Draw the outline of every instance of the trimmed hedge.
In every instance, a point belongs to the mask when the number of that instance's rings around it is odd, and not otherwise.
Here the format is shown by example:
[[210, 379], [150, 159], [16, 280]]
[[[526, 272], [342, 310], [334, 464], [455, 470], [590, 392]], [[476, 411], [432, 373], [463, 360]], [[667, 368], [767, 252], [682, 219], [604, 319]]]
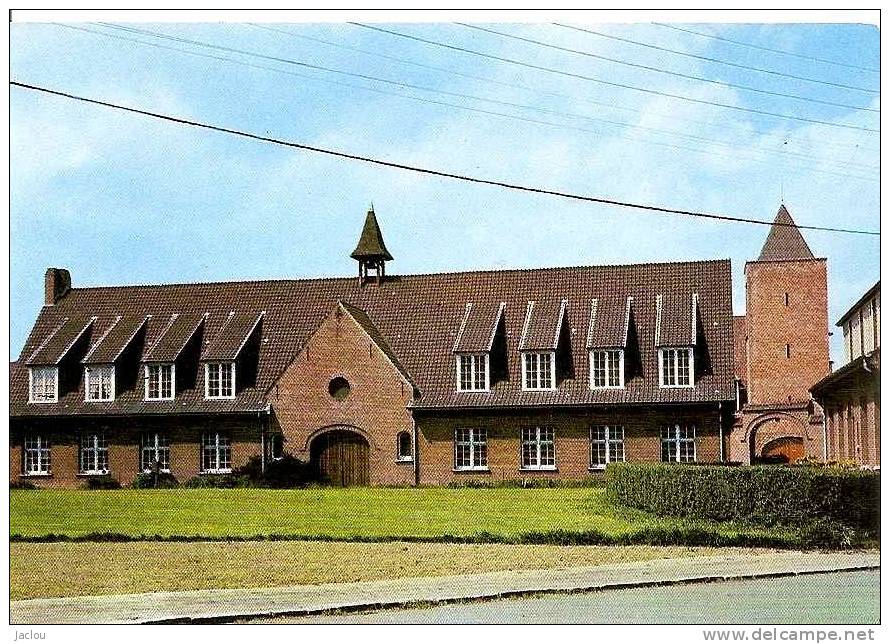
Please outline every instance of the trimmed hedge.
[[880, 499], [880, 476], [878, 472], [832, 468], [772, 466], [731, 467], [720, 465], [698, 466], [675, 464], [616, 463], [608, 466], [606, 473], [606, 490], [612, 502], [661, 515], [713, 521], [743, 521], [771, 525], [806, 525], [818, 520], [825, 520], [843, 526], [877, 532], [879, 525]]

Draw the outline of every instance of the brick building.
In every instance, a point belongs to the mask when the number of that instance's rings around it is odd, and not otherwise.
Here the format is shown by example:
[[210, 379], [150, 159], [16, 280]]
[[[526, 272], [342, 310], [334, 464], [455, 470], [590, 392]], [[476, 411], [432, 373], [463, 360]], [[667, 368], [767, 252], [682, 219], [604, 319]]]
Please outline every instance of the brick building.
[[849, 461], [865, 466], [880, 467], [880, 282], [876, 282], [842, 317], [836, 324], [843, 329], [845, 364], [813, 385], [810, 391], [825, 411], [825, 459], [829, 461]]
[[814, 256], [784, 205], [779, 210], [757, 260], [745, 263], [746, 314], [734, 318], [735, 344], [735, 370], [738, 386], [738, 411], [732, 433], [729, 457], [732, 461], [748, 463], [762, 461], [792, 461], [806, 456], [821, 459], [823, 455], [823, 420], [821, 410], [812, 400], [808, 388], [830, 371], [827, 313], [827, 261]]
[[[113, 476], [125, 484], [155, 463], [182, 481], [197, 475], [229, 472], [256, 455], [264, 464], [286, 452], [312, 464], [320, 478], [338, 484], [445, 484], [470, 478], [503, 479], [594, 476], [613, 460], [719, 462], [768, 452], [781, 440], [799, 440], [809, 452], [814, 413], [806, 388], [827, 372], [825, 260], [815, 260], [783, 207], [758, 261], [747, 264], [748, 317], [733, 319], [729, 260], [387, 276], [386, 265], [391, 259], [374, 212], [369, 210], [354, 257], [359, 277], [147, 286], [74, 288], [67, 270], [48, 269], [45, 279], [45, 303], [18, 360], [11, 364], [10, 476], [52, 486], [74, 486], [91, 476]], [[740, 408], [737, 396], [746, 390], [748, 399]]]

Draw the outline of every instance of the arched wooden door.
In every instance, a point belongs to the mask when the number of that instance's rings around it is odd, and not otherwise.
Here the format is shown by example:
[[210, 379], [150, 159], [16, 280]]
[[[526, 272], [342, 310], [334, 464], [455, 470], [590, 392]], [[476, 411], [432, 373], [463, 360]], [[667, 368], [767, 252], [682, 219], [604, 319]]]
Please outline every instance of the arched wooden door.
[[369, 484], [369, 445], [366, 439], [357, 432], [346, 429], [336, 429], [321, 434], [312, 441], [310, 452], [311, 459], [318, 481], [336, 486], [364, 486]]
[[781, 437], [773, 440], [764, 445], [762, 452], [762, 458], [774, 461], [779, 461], [793, 463], [804, 456], [804, 447], [802, 438], [796, 437]]

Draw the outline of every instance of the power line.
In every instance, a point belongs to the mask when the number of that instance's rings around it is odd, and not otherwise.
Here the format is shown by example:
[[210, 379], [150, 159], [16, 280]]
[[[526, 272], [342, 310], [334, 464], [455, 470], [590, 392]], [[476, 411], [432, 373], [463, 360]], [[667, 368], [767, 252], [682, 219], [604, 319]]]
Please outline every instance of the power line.
[[807, 97], [799, 95], [773, 91], [674, 71], [643, 64], [634, 63], [589, 52], [575, 49], [503, 32], [481, 26], [462, 23], [455, 23], [461, 26], [506, 38], [561, 51], [653, 72], [705, 83], [713, 84], [721, 87], [738, 89], [771, 96], [860, 111], [879, 113], [877, 109]]
[[[122, 105], [60, 91], [11, 79], [10, 85], [29, 90], [140, 115], [188, 126], [232, 135], [282, 146], [375, 165], [445, 178], [525, 192], [559, 197], [574, 200], [659, 213], [680, 215], [722, 221], [770, 226], [782, 225], [790, 227], [794, 224], [719, 214], [693, 211], [636, 203], [505, 182], [410, 165], [276, 138], [227, 127]], [[880, 236], [879, 231], [835, 228], [799, 224], [796, 228], [829, 232]]]
[[[517, 83], [504, 82], [493, 78], [471, 74], [378, 52], [299, 33], [265, 24], [246, 23], [255, 28], [337, 48], [355, 52], [420, 68], [439, 72], [503, 87], [522, 90], [545, 96], [582, 102], [621, 111], [669, 118], [673, 121], [687, 122], [725, 130], [726, 124], [696, 119], [650, 110], [643, 110], [626, 106], [592, 100], [582, 96], [565, 94]], [[851, 146], [832, 145], [836, 149], [845, 148], [851, 151], [879, 151], [875, 148], [855, 144]], [[776, 138], [776, 134], [752, 128], [753, 133], [765, 138]], [[667, 133], [681, 134], [673, 130], [660, 130]], [[636, 127], [627, 122], [618, 122], [629, 127]], [[734, 145], [729, 141], [722, 141], [727, 145]], [[859, 164], [872, 169], [876, 168], [863, 164]], [[812, 156], [808, 158], [819, 159], [819, 157]], [[708, 139], [718, 143], [718, 140]], [[785, 139], [779, 134], [779, 138]]]
[[850, 124], [838, 123], [794, 115], [778, 113], [690, 97], [632, 85], [610, 81], [526, 62], [477, 51], [462, 47], [423, 38], [372, 25], [354, 22], [348, 23], [364, 28], [416, 41], [510, 64], [587, 81], [651, 94], [699, 104], [704, 104], [727, 109], [777, 118], [824, 125], [834, 127], [874, 133], [879, 133], [878, 129], [864, 127]]
[[[424, 91], [571, 118], [577, 118], [610, 125], [621, 126], [715, 144], [735, 150], [737, 146], [729, 142], [718, 141], [699, 136], [583, 115], [438, 89], [320, 66], [300, 61], [258, 53], [170, 35], [154, 31], [108, 24], [102, 24], [107, 27], [154, 37], [286, 63], [306, 68], [379, 82], [399, 87]], [[618, 134], [613, 134], [572, 125], [538, 119], [402, 94], [398, 94], [364, 86], [338, 82], [300, 74], [288, 74], [301, 78], [358, 89], [409, 100], [546, 126], [585, 132], [607, 137], [637, 141], [653, 145], [725, 158], [738, 158], [738, 154], [723, 154], [719, 152]], [[289, 73], [274, 67], [248, 64], [243, 61], [223, 56], [212, 56], [128, 37], [110, 34], [79, 26], [57, 24], [57, 26], [173, 51], [285, 74]], [[764, 148], [750, 148], [751, 153], [761, 151], [797, 157], [821, 163], [831, 163], [849, 166], [851, 170], [876, 170], [875, 166], [849, 161], [837, 161], [799, 153], [768, 150]], [[808, 171], [867, 181], [876, 181], [874, 178], [811, 167]], [[755, 162], [764, 162], [752, 156], [742, 157]]]
[[880, 94], [880, 91], [871, 89], [791, 74], [769, 69], [755, 67], [722, 59], [695, 54], [656, 45], [632, 39], [585, 28], [559, 23], [553, 23], [554, 25], [562, 28], [590, 34], [613, 40], [632, 44], [656, 50], [696, 59], [720, 64], [728, 66], [792, 79], [806, 82], [815, 83], [845, 89], [875, 94]]
[[880, 73], [879, 69], [860, 66], [798, 53], [780, 49], [761, 46], [716, 35], [685, 28], [670, 24], [654, 22], [655, 25], [670, 29], [720, 41], [728, 42], [733, 44], [758, 50], [771, 52], [807, 60], [854, 69], [875, 73]]

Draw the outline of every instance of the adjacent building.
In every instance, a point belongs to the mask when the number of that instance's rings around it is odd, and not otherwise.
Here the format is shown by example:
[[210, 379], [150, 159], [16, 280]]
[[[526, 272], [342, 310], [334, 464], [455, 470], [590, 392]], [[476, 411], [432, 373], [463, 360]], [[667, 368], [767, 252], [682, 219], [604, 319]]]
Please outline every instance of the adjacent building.
[[828, 372], [825, 259], [815, 259], [783, 206], [758, 260], [747, 265], [748, 314], [733, 318], [729, 260], [406, 275], [386, 273], [391, 259], [373, 210], [368, 212], [354, 257], [359, 277], [76, 289], [67, 270], [50, 268], [45, 275], [45, 303], [18, 360], [11, 365], [10, 476], [49, 486], [78, 486], [86, 477], [113, 476], [126, 485], [140, 472], [159, 467], [183, 481], [195, 476], [232, 472], [253, 457], [265, 464], [286, 452], [310, 463], [319, 479], [336, 484], [446, 484], [470, 479], [579, 478], [598, 475], [608, 463], [621, 460], [687, 462], [751, 461], [764, 454], [822, 452], [822, 418], [806, 389]]
[[813, 385], [810, 391], [825, 411], [825, 461], [852, 462], [863, 466], [880, 467], [880, 282], [876, 282], [842, 317], [837, 323], [843, 332], [845, 364]]

